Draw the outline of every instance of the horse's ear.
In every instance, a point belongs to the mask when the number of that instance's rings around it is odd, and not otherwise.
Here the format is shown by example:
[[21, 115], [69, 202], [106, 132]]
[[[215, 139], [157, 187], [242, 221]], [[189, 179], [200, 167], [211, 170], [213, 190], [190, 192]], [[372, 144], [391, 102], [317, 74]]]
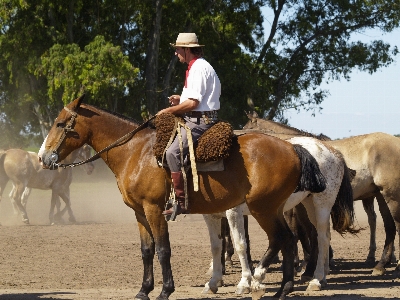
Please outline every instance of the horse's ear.
[[251, 120], [252, 119], [252, 115], [251, 112], [249, 112], [245, 111], [246, 116]]
[[82, 102], [85, 97], [85, 94], [82, 94], [78, 99], [76, 107], [77, 109], [81, 104]]
[[71, 108], [74, 112], [77, 108], [79, 108], [85, 96], [85, 94], [82, 94], [80, 97], [71, 102], [72, 106]]

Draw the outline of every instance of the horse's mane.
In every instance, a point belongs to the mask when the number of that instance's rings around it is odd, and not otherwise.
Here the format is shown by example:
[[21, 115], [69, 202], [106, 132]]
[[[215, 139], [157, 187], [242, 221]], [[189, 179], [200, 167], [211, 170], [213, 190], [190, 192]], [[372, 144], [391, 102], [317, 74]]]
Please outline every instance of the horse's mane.
[[109, 110], [85, 103], [85, 106], [91, 107], [104, 112], [110, 114], [127, 121], [131, 122], [132, 123], [139, 124], [141, 123], [137, 121], [132, 118], [129, 117], [120, 113], [111, 111]]

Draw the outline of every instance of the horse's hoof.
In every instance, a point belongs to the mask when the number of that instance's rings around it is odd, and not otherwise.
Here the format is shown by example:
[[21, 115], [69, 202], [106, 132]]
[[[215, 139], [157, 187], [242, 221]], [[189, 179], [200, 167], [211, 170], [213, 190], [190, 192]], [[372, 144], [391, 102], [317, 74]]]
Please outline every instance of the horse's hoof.
[[145, 294], [141, 292], [135, 296], [134, 300], [150, 300], [150, 298]]
[[386, 271], [386, 269], [384, 268], [374, 268], [372, 271], [372, 275], [379, 276], [384, 275]]
[[166, 292], [162, 292], [156, 299], [157, 300], [168, 300], [169, 298], [170, 297], [166, 294], [164, 293]]
[[76, 219], [74, 218], [69, 218], [69, 222], [72, 223], [77, 223]]
[[316, 279], [314, 279], [310, 281], [308, 286], [306, 290], [309, 291], [321, 291], [321, 286], [320, 282]]
[[224, 285], [224, 284], [223, 280], [219, 280], [217, 283], [217, 287], [223, 287]]
[[262, 298], [262, 297], [265, 293], [266, 287], [265, 285], [258, 282], [253, 279], [251, 285], [251, 290], [252, 300], [258, 300]]
[[29, 219], [24, 219], [23, 222], [24, 224], [29, 225], [30, 224]]
[[279, 290], [273, 297], [273, 298], [277, 298], [280, 300], [285, 300], [287, 295], [294, 291], [294, 285], [293, 281], [289, 281], [285, 283], [284, 287]]
[[303, 275], [302, 275], [300, 279], [300, 283], [304, 284], [305, 283], [310, 282], [313, 278], [309, 276]]
[[328, 284], [327, 283], [326, 279], [324, 279], [320, 281], [320, 283], [322, 288], [326, 288]]
[[250, 287], [246, 286], [248, 287], [244, 286], [238, 286], [235, 292], [235, 293], [239, 295], [246, 294], [250, 293]]
[[204, 288], [202, 292], [202, 294], [206, 294], [210, 293], [215, 294], [218, 292], [218, 287], [210, 287], [209, 283], [206, 283]]

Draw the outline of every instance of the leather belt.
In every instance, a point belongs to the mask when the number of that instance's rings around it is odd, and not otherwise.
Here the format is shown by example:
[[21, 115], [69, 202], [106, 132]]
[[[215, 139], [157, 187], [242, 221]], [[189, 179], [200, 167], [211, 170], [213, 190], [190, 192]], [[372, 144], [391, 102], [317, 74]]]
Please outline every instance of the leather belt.
[[204, 116], [211, 118], [216, 116], [217, 112], [218, 111], [191, 111], [184, 114], [188, 117], [199, 118], [200, 118]]

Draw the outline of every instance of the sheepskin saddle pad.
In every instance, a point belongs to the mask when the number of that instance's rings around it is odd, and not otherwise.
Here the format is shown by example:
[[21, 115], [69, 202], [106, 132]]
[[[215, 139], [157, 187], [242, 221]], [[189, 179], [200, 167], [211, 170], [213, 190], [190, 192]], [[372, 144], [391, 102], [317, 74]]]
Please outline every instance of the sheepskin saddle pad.
[[[228, 157], [230, 148], [232, 144], [232, 139], [234, 135], [232, 126], [228, 123], [223, 121], [219, 121], [205, 132], [194, 145], [195, 155], [196, 162], [204, 162], [217, 161]], [[154, 123], [156, 128], [156, 142], [153, 148], [153, 151], [158, 161], [162, 161], [163, 154], [171, 138], [172, 133], [177, 125], [177, 121], [184, 124], [184, 120], [169, 113], [165, 113], [157, 116]]]

